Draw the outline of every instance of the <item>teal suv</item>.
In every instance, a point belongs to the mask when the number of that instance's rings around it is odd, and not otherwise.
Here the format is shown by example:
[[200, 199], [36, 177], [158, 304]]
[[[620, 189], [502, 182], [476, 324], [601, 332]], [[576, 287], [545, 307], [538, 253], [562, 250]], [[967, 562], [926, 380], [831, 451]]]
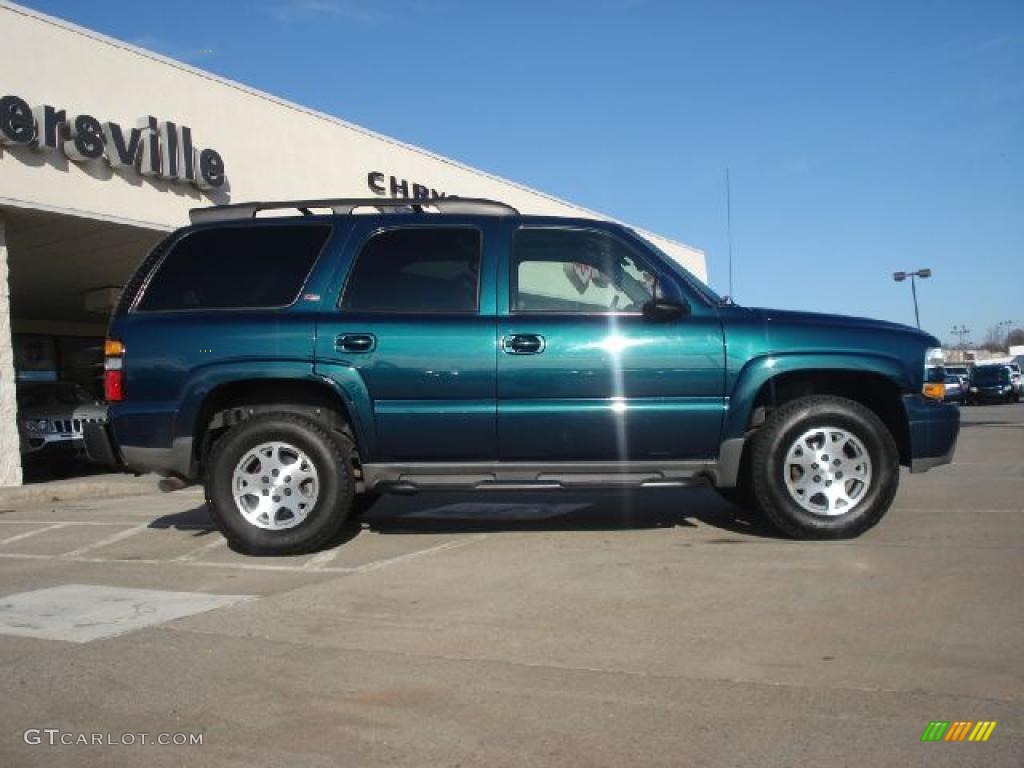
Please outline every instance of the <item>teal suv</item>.
[[916, 472], [950, 462], [959, 428], [958, 408], [922, 396], [925, 361], [938, 340], [906, 326], [860, 318], [740, 307], [716, 295], [668, 256], [628, 227], [606, 221], [525, 215], [493, 201], [448, 198], [434, 201], [332, 200], [242, 204], [194, 210], [192, 225], [173, 233], [150, 253], [123, 291], [106, 344], [107, 423], [89, 425], [85, 441], [93, 458], [204, 485], [213, 519], [235, 546], [251, 553], [278, 554], [314, 550], [334, 538], [347, 517], [379, 493], [443, 490], [633, 489], [708, 484], [737, 504], [757, 510], [789, 536], [800, 538], [854, 537], [880, 521], [897, 492], [901, 464]]

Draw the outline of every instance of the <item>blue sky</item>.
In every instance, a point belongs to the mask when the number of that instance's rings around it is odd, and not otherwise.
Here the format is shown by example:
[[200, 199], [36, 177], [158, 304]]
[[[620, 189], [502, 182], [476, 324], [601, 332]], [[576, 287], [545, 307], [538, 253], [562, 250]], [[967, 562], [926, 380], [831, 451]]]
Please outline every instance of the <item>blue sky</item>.
[[914, 323], [909, 284], [892, 282], [892, 271], [931, 267], [935, 276], [919, 286], [923, 327], [946, 340], [953, 324], [967, 324], [976, 342], [999, 320], [1024, 327], [1024, 7], [1022, 0], [859, 2], [679, 2], [651, 0], [522, 0], [512, 3], [481, 0], [268, 0], [155, 3], [61, 0], [29, 0], [28, 5], [617, 217], [706, 250], [712, 286], [725, 293], [727, 279], [724, 168], [731, 167], [735, 296], [743, 304], [858, 314]]

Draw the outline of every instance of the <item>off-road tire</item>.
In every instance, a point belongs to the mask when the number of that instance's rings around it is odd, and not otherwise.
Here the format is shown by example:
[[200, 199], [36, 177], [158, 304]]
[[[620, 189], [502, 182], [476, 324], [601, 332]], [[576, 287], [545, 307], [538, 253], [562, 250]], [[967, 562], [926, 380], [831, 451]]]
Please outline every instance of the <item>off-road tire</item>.
[[[751, 470], [752, 491], [759, 511], [782, 532], [796, 539], [840, 539], [856, 537], [879, 522], [890, 506], [897, 492], [899, 483], [899, 453], [892, 435], [878, 416], [864, 405], [842, 397], [822, 395], [800, 398], [789, 402], [774, 410], [752, 439]], [[836, 515], [817, 514], [803, 508], [792, 496], [785, 485], [786, 454], [802, 434], [817, 427], [834, 426], [852, 434], [863, 446], [871, 461], [872, 475], [867, 488], [848, 512]]]
[[[302, 415], [286, 412], [270, 412], [254, 416], [234, 426], [214, 443], [206, 465], [205, 489], [209, 511], [214, 522], [234, 547], [249, 554], [260, 555], [294, 555], [318, 550], [338, 535], [351, 510], [355, 488], [351, 467], [354, 448], [351, 439], [343, 432], [327, 429]], [[260, 528], [247, 521], [235, 503], [232, 486], [234, 471], [244, 455], [255, 447], [270, 441], [282, 441], [301, 449], [315, 466], [319, 481], [317, 500], [300, 524], [276, 531]]]

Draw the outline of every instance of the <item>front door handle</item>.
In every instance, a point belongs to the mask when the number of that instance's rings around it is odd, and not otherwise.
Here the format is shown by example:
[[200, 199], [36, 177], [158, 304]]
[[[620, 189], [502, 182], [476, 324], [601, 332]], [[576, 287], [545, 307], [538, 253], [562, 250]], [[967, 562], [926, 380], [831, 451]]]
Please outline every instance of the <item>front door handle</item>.
[[502, 349], [507, 354], [521, 355], [536, 354], [542, 353], [545, 348], [545, 340], [543, 336], [535, 334], [513, 334], [502, 338]]
[[335, 341], [335, 347], [338, 351], [342, 351], [356, 353], [367, 353], [373, 351], [376, 344], [376, 340], [374, 334], [362, 333], [351, 333], [338, 335]]

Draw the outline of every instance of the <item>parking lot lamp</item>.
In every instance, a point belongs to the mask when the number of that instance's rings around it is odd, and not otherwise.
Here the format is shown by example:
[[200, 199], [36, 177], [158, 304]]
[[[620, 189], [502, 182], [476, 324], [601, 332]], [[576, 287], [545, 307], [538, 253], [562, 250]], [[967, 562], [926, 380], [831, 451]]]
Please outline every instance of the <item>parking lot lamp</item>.
[[916, 291], [916, 278], [928, 279], [931, 275], [931, 268], [923, 268], [916, 271], [908, 272], [895, 272], [893, 277], [896, 282], [901, 282], [905, 280], [909, 277], [911, 281], [916, 323], [918, 330], [920, 326], [919, 312]]

